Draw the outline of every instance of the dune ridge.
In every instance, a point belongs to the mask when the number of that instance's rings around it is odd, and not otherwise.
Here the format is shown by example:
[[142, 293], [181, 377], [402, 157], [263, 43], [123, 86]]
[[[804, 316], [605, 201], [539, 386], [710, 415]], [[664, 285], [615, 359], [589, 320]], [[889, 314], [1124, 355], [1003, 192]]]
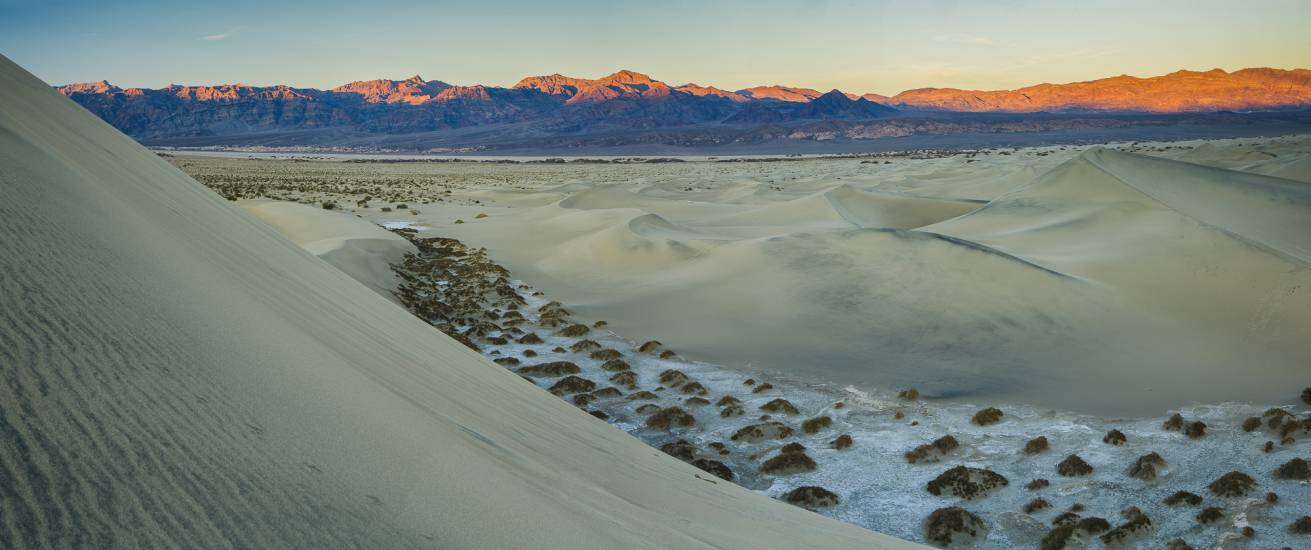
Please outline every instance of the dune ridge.
[[912, 545], [812, 514], [729, 485], [705, 483], [692, 467], [661, 455], [479, 357], [250, 217], [55, 92], [7, 59], [0, 59], [0, 177], [5, 200], [0, 202], [0, 301], [0, 356], [8, 381], [0, 390], [0, 465], [9, 481], [0, 492], [0, 546], [142, 546], [321, 547], [325, 546], [478, 548], [499, 547], [908, 547]]

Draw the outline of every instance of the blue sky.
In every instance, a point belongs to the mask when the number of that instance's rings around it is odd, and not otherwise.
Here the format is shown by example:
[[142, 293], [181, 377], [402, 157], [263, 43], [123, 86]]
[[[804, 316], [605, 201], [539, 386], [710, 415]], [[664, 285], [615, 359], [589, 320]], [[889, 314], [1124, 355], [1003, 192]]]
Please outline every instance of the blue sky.
[[1183, 0], [1047, 2], [883, 1], [810, 0], [605, 2], [601, 1], [519, 2], [492, 0], [450, 2], [222, 0], [215, 2], [0, 0], [0, 51], [52, 84], [105, 79], [123, 86], [234, 83], [330, 87], [352, 80], [420, 76], [460, 84], [511, 85], [523, 76], [555, 73], [594, 78], [626, 67], [674, 84], [689, 82], [732, 89], [763, 83], [888, 94], [914, 87], [1012, 88], [1042, 82], [1065, 82], [1125, 74], [1149, 76], [1178, 70], [1264, 66], [1311, 69], [1311, 0]]

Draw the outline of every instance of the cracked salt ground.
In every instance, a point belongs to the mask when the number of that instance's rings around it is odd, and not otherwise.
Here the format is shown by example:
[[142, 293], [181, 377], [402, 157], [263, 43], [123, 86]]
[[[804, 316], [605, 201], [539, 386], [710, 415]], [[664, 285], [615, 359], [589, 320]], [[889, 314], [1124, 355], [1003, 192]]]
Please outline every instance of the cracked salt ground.
[[[652, 445], [719, 477], [857, 525], [912, 540], [930, 542], [925, 520], [937, 510], [956, 506], [977, 516], [975, 548], [1166, 546], [1179, 539], [1194, 547], [1253, 548], [1306, 547], [1311, 537], [1292, 533], [1291, 524], [1311, 512], [1311, 487], [1305, 479], [1276, 479], [1272, 472], [1306, 452], [1306, 410], [1288, 407], [1285, 414], [1238, 402], [1178, 410], [1182, 423], [1164, 419], [1108, 419], [1012, 404], [940, 404], [927, 400], [897, 398], [895, 392], [837, 388], [686, 360], [657, 342], [623, 338], [595, 322], [583, 323], [563, 304], [555, 303], [476, 251], [450, 239], [424, 239], [414, 229], [392, 228], [416, 243], [422, 251], [396, 270], [405, 281], [397, 295], [417, 315], [511, 370]], [[1211, 490], [1212, 483], [1234, 470], [1252, 477], [1256, 485]], [[947, 436], [957, 444], [931, 446], [909, 463], [906, 453]], [[1165, 504], [1179, 490], [1200, 495], [1201, 502]], [[1001, 410], [999, 419], [978, 414], [987, 405]], [[1046, 438], [1047, 449], [1025, 446], [1039, 435]], [[969, 538], [947, 529], [953, 543], [959, 547]], [[1216, 508], [1204, 523], [1197, 518], [1207, 508]], [[849, 435], [849, 448], [838, 442]]]

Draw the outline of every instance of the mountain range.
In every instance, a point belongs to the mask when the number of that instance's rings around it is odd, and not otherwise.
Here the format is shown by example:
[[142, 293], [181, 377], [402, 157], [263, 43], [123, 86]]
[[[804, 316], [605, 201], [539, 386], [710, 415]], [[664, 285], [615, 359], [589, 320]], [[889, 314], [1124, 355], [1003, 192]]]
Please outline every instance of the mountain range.
[[711, 131], [793, 126], [828, 121], [872, 121], [960, 113], [1088, 115], [1162, 114], [1301, 110], [1311, 107], [1311, 70], [1257, 68], [1234, 71], [1181, 71], [1149, 78], [1125, 76], [1065, 84], [1041, 84], [1014, 90], [984, 91], [937, 88], [912, 89], [890, 96], [772, 85], [731, 91], [697, 84], [670, 85], [638, 72], [623, 70], [595, 80], [555, 74], [525, 78], [510, 87], [456, 85], [415, 76], [404, 80], [375, 80], [352, 82], [327, 90], [280, 85], [259, 87], [240, 84], [208, 86], [171, 85], [160, 89], [121, 88], [105, 81], [59, 86], [59, 91], [126, 133], [145, 142], [165, 143], [180, 139], [195, 144], [241, 141], [241, 136], [298, 133], [301, 137], [281, 139], [280, 143], [323, 142], [323, 135], [378, 136], [440, 134], [499, 129], [517, 137], [569, 136], [696, 127]]

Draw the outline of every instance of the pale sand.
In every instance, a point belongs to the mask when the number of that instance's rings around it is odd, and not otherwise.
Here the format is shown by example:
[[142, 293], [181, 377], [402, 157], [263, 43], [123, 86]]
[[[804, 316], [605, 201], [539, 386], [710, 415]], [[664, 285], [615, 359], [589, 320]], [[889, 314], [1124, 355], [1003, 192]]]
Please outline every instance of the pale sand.
[[692, 466], [671, 459], [467, 350], [220, 198], [6, 60], [0, 62], [0, 230], [0, 359], [7, 380], [0, 388], [0, 461], [6, 481], [0, 494], [0, 546], [113, 546], [542, 548], [801, 547], [909, 548], [914, 546], [783, 504], [728, 483], [707, 483]]
[[400, 281], [390, 266], [401, 262], [405, 254], [415, 252], [415, 247], [403, 238], [377, 225], [352, 215], [303, 204], [260, 200], [239, 203], [243, 210], [270, 225], [298, 245], [331, 264], [385, 297], [394, 300], [393, 291]]
[[409, 211], [380, 212], [381, 200], [353, 211], [377, 222], [408, 220], [488, 250], [514, 273], [593, 318], [607, 319], [619, 333], [658, 338], [689, 358], [762, 369], [807, 380], [885, 389], [914, 385], [930, 396], [1039, 404], [1109, 415], [1153, 415], [1181, 405], [1238, 400], [1261, 403], [1289, 402], [1288, 387], [1304, 387], [1311, 328], [1311, 177], [1311, 137], [1161, 144], [1121, 144], [1112, 149], [1053, 147], [930, 158], [895, 157], [865, 164], [860, 159], [637, 165], [364, 164], [184, 158], [202, 171], [251, 175], [251, 179], [323, 177], [381, 185], [413, 199], [442, 199]]

